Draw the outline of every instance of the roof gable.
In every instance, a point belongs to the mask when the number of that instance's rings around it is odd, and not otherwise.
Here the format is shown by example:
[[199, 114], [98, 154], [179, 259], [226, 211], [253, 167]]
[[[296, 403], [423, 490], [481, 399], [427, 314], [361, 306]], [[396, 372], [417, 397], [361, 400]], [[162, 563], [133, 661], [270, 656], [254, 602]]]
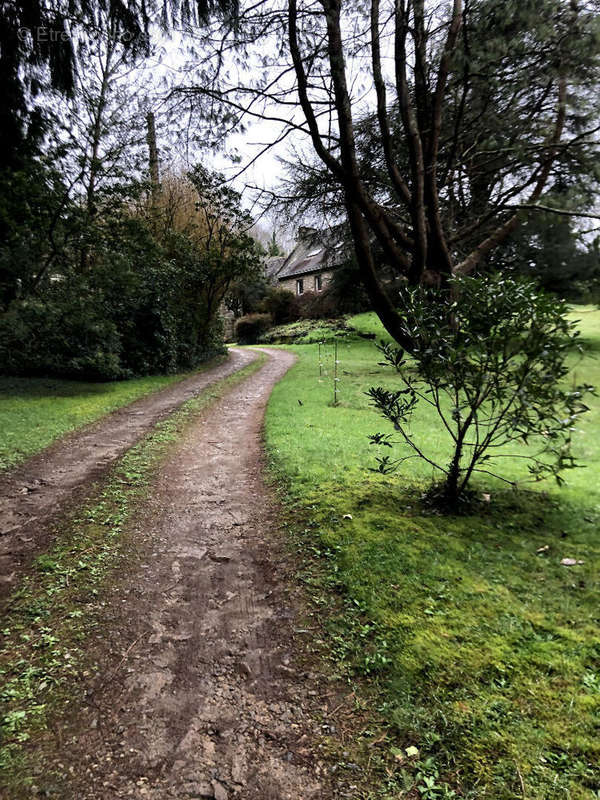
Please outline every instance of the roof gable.
[[342, 237], [341, 225], [321, 231], [313, 229], [300, 229], [297, 244], [286, 260], [277, 274], [279, 280], [308, 274], [326, 269], [334, 269], [342, 265], [348, 258], [348, 252]]

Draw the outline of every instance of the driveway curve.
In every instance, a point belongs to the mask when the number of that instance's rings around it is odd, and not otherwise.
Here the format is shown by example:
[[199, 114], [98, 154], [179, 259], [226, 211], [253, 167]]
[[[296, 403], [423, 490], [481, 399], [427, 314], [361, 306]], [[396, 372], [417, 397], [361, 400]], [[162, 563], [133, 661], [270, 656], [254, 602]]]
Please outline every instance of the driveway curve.
[[327, 691], [318, 675], [306, 671], [296, 641], [300, 635], [297, 601], [280, 531], [280, 510], [273, 492], [263, 481], [263, 414], [273, 386], [294, 362], [293, 354], [268, 349], [269, 361], [189, 424], [183, 438], [163, 464], [145, 508], [136, 516], [135, 539], [140, 545], [144, 560], [128, 575], [122, 576], [102, 614], [106, 622], [96, 646], [97, 670], [88, 682], [87, 701], [57, 734], [65, 780], [60, 796], [84, 800], [213, 798], [219, 800], [328, 800], [337, 795], [315, 745], [323, 728], [329, 728]]
[[256, 354], [251, 351], [231, 349], [227, 361], [132, 403], [80, 430], [68, 435], [12, 471], [0, 476], [0, 600], [13, 590], [20, 575], [33, 556], [47, 545], [50, 536], [49, 527], [56, 515], [76, 503], [81, 501], [90, 483], [102, 476], [121, 455], [138, 441], [157, 423], [186, 401], [200, 393], [213, 383], [234, 373], [255, 360]]

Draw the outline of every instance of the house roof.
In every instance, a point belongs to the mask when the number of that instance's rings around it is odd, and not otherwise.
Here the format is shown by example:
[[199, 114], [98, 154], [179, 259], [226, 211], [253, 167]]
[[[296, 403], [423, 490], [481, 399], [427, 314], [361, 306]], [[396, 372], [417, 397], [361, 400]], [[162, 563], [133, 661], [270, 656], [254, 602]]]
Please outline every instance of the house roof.
[[299, 228], [296, 245], [276, 274], [278, 281], [294, 277], [298, 277], [328, 269], [334, 269], [342, 265], [347, 259], [347, 250], [340, 225], [320, 231], [313, 228]]
[[266, 259], [265, 264], [265, 270], [267, 278], [273, 278], [277, 276], [279, 271], [283, 265], [286, 260], [286, 256], [273, 256]]

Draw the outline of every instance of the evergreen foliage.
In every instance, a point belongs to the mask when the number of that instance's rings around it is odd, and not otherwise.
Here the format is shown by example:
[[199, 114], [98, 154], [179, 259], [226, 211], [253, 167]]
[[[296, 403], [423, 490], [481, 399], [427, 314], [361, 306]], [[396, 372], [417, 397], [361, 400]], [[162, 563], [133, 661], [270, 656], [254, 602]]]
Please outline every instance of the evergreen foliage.
[[[443, 476], [439, 493], [443, 503], [453, 507], [466, 496], [472, 475], [482, 473], [502, 478], [502, 459], [515, 458], [510, 446], [531, 445], [520, 457], [528, 461], [530, 478], [536, 481], [553, 474], [560, 485], [562, 471], [577, 466], [571, 452], [572, 435], [579, 416], [588, 409], [582, 398], [593, 388], [586, 384], [566, 386], [567, 357], [577, 345], [576, 325], [567, 319], [565, 303], [537, 291], [534, 285], [502, 276], [454, 279], [449, 288], [440, 291], [404, 290], [406, 335], [415, 343], [410, 357], [389, 342], [380, 344], [386, 362], [396, 369], [404, 386], [393, 391], [373, 386], [368, 393], [375, 408], [390, 422], [401, 438], [395, 443], [388, 434], [377, 433], [371, 437], [372, 444], [389, 448], [394, 444], [404, 444], [407, 454], [394, 461], [389, 454], [378, 457], [378, 471], [386, 474], [408, 459], [421, 458]], [[411, 429], [411, 417], [420, 403], [428, 403], [437, 413], [441, 426], [451, 440], [452, 456], [449, 464], [440, 463], [428, 454], [426, 444], [415, 441]]]
[[235, 333], [237, 341], [241, 344], [256, 344], [262, 334], [266, 332], [270, 327], [272, 323], [271, 317], [267, 314], [254, 313], [243, 317], [237, 320], [235, 327]]
[[[239, 228], [247, 221], [242, 211], [236, 219], [230, 205], [236, 200], [228, 189], [225, 202], [216, 189], [221, 177], [195, 170], [189, 178], [177, 178], [184, 200], [209, 195], [214, 225], [210, 233], [203, 225], [193, 203], [191, 215], [181, 206], [181, 197], [157, 210], [144, 206], [144, 186], [116, 186], [92, 217], [78, 202], [62, 202], [61, 185], [52, 174], [39, 184], [39, 203], [26, 205], [30, 215], [18, 217], [12, 210], [14, 195], [6, 194], [0, 210], [10, 236], [0, 253], [0, 261], [10, 267], [11, 282], [4, 286], [4, 306], [0, 321], [0, 371], [10, 375], [49, 375], [103, 380], [190, 369], [224, 349], [218, 307], [232, 281], [244, 275], [252, 276], [260, 269], [260, 250], [252, 238]], [[49, 237], [47, 219], [59, 205], [59, 220]], [[81, 251], [85, 250], [88, 259], [82, 264]], [[21, 184], [30, 185], [24, 172]], [[202, 177], [208, 181], [206, 195]]]

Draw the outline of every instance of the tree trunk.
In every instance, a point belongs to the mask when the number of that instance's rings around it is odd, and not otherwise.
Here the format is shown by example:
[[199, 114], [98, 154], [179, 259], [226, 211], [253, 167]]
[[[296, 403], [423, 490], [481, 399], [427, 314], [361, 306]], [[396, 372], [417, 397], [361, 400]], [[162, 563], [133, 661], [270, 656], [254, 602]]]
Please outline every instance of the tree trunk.
[[459, 466], [460, 462], [460, 452], [457, 450], [450, 466], [444, 485], [443, 494], [445, 502], [450, 506], [454, 506], [459, 498], [459, 484], [460, 470]]
[[158, 198], [160, 185], [159, 182], [159, 163], [155, 124], [154, 112], [148, 112], [146, 116], [147, 126], [147, 140], [149, 152], [149, 171], [151, 187], [150, 209], [152, 224], [156, 233], [158, 219]]
[[[96, 200], [98, 178], [101, 172], [100, 149], [103, 133], [104, 116], [113, 72], [113, 58], [115, 50], [115, 40], [111, 36], [108, 41], [104, 61], [101, 67], [102, 75], [100, 90], [93, 118], [91, 137], [91, 146], [88, 183], [86, 189], [86, 205], [89, 224], [93, 221], [97, 213]], [[80, 264], [82, 273], [90, 267], [90, 254], [88, 245], [85, 241], [81, 251]]]

